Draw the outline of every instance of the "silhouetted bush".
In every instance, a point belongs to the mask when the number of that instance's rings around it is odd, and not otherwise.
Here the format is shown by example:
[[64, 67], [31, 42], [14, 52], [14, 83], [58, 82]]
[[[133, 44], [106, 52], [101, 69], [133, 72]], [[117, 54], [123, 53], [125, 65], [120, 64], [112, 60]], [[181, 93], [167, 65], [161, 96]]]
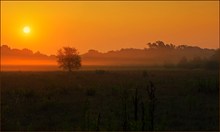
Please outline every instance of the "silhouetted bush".
[[178, 67], [183, 68], [187, 68], [188, 66], [188, 59], [186, 57], [182, 57], [177, 65]]
[[201, 58], [197, 56], [192, 59], [193, 60], [189, 60], [185, 57], [182, 57], [177, 65], [177, 67], [181, 68], [194, 69], [200, 68], [205, 69], [215, 70], [219, 69], [220, 54], [220, 50], [218, 50], [220, 49], [216, 50], [214, 54], [212, 56], [207, 59], [201, 59]]
[[205, 67], [208, 69], [219, 69], [220, 63], [220, 49], [217, 49], [216, 51], [209, 59], [206, 63]]

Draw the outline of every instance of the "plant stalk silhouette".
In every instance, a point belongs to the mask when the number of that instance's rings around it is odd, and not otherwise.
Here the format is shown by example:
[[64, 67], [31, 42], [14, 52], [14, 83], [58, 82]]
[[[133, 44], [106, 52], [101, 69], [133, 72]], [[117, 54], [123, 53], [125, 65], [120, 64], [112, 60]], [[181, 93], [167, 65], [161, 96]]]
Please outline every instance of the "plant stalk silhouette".
[[97, 124], [96, 131], [100, 131], [100, 120], [101, 116], [100, 111], [98, 115]]
[[141, 104], [142, 116], [141, 117], [142, 127], [142, 131], [145, 131], [145, 113], [144, 102], [142, 100]]
[[139, 101], [138, 94], [138, 90], [136, 87], [135, 91], [135, 95], [133, 97], [134, 111], [134, 118], [136, 122], [138, 119], [138, 105]]
[[152, 131], [154, 130], [154, 124], [155, 116], [155, 112], [156, 100], [155, 93], [156, 89], [152, 81], [149, 81], [149, 85], [147, 87], [147, 91], [149, 99], [149, 114], [150, 118], [149, 116], [150, 120], [150, 125], [149, 130]]
[[128, 122], [128, 118], [127, 105], [127, 101], [128, 95], [127, 90], [124, 90], [123, 97], [122, 96], [123, 106], [123, 131], [125, 131], [129, 130]]

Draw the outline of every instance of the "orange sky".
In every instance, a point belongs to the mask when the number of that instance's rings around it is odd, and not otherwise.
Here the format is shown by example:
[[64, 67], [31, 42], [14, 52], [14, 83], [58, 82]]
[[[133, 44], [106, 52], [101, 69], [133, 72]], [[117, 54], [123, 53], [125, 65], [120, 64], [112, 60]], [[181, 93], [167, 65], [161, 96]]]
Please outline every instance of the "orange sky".
[[[29, 48], [35, 52], [38, 50], [43, 53], [50, 54], [56, 54], [57, 50], [58, 49], [64, 46], [71, 46], [77, 48], [81, 54], [90, 49], [96, 49], [102, 52], [105, 52], [111, 50], [117, 50], [121, 48], [142, 48], [146, 47], [146, 43], [158, 40], [162, 40], [167, 43], [195, 45], [200, 47], [215, 48], [219, 48], [219, 1], [206, 2], [204, 1], [185, 2], [169, 1], [162, 2], [156, 1], [152, 2], [148, 1], [143, 2], [133, 2], [135, 1], [121, 2], [105, 1], [99, 2], [95, 1], [89, 2], [80, 1], [76, 2], [61, 2], [57, 1], [53, 2], [37, 1], [38, 2], [31, 1], [27, 2], [1, 1], [1, 44], [6, 44], [13, 48]], [[23, 33], [23, 27], [27, 25], [31, 28], [30, 34]]]

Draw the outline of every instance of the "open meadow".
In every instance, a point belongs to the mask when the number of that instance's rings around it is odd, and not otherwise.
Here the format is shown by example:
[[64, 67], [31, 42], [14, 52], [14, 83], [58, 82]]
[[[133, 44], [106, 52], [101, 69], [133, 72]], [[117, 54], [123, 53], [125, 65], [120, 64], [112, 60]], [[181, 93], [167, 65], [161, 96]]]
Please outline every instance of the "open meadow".
[[[208, 130], [219, 130], [219, 75], [218, 71], [206, 70], [184, 70], [180, 69], [158, 70], [152, 70], [104, 70], [78, 71], [70, 74], [65, 72], [1, 72], [1, 129], [4, 130], [103, 130], [132, 130], [165, 130], [169, 131], [174, 130]], [[149, 87], [155, 88], [152, 107], [152, 99], [148, 91]]]

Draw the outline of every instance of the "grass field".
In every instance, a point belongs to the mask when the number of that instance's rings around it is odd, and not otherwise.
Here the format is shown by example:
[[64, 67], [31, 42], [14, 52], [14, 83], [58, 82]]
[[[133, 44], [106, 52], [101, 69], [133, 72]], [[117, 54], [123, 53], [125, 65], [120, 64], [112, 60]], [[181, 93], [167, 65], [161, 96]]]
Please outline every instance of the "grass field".
[[[150, 80], [156, 88], [155, 94], [156, 98], [154, 115], [154, 130], [198, 130], [196, 131], [205, 130], [219, 130], [219, 75], [218, 71], [192, 70], [169, 70], [151, 70], [145, 71], [141, 70], [137, 71], [133, 70], [128, 71], [124, 70], [110, 71], [99, 70], [93, 71], [80, 71], [69, 74], [62, 72], [1, 72], [1, 129], [4, 130], [132, 130], [150, 130], [150, 112], [149, 97], [147, 91]], [[135, 117], [135, 104], [137, 113], [137, 120]], [[138, 100], [134, 104], [135, 97]]]

